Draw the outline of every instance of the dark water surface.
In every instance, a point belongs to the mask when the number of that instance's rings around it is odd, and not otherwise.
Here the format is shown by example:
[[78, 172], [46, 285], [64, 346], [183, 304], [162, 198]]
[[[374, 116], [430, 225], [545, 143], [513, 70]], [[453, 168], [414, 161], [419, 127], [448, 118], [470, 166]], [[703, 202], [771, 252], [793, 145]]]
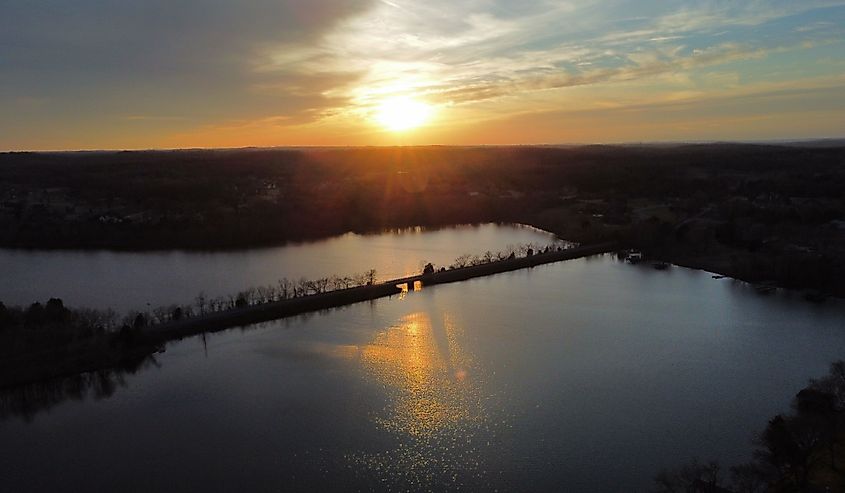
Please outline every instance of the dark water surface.
[[125, 378], [110, 397], [69, 400], [25, 418], [7, 414], [0, 424], [0, 484], [4, 491], [251, 491], [409, 489], [498, 489], [502, 491], [646, 491], [658, 469], [693, 458], [720, 458], [724, 465], [748, 459], [752, 436], [772, 415], [787, 409], [789, 400], [810, 378], [824, 374], [831, 360], [845, 357], [845, 306], [837, 302], [817, 306], [785, 294], [762, 296], [742, 284], [678, 267], [665, 271], [620, 263], [608, 256], [561, 263], [412, 292], [406, 296], [355, 305], [324, 313], [171, 343], [155, 364]]
[[122, 313], [131, 310], [145, 310], [150, 307], [191, 303], [201, 291], [209, 297], [231, 295], [250, 287], [274, 285], [283, 277], [291, 279], [352, 275], [375, 269], [380, 280], [394, 279], [421, 272], [426, 261], [448, 266], [460, 255], [504, 250], [508, 245], [535, 243], [545, 245], [555, 240], [554, 235], [528, 226], [486, 224], [429, 230], [416, 228], [365, 235], [351, 233], [323, 240], [268, 248], [219, 252], [185, 252], [39, 251], [0, 249], [0, 269], [4, 282], [0, 283], [0, 300], [8, 305], [25, 305], [55, 297], [61, 297], [69, 307], [110, 308]]

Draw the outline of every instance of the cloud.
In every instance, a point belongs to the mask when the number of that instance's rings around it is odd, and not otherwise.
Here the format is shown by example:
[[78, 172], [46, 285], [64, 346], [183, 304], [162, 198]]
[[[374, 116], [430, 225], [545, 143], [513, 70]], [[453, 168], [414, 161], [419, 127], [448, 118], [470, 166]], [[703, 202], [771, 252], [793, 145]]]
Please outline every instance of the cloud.
[[[94, 0], [0, 0], [0, 105], [16, 109], [14, 117], [0, 113], [0, 146], [39, 132], [49, 138], [83, 120], [93, 133], [99, 128], [114, 135], [143, 127], [151, 135], [200, 134], [205, 129], [214, 129], [215, 137], [235, 128], [242, 139], [263, 125], [264, 142], [286, 129], [303, 136], [307, 125], [326, 135], [360, 131], [369, 114], [387, 95], [410, 94], [443, 106], [470, 122], [498, 118], [504, 113], [540, 106], [555, 107], [572, 98], [567, 93], [594, 99], [609, 86], [631, 100], [665, 90], [677, 95], [706, 93], [721, 85], [739, 87], [758, 77], [799, 78], [841, 72], [841, 63], [812, 64], [816, 54], [841, 62], [833, 47], [845, 45], [845, 1], [811, 0], [751, 0], [739, 3], [720, 0], [461, 0], [246, 0], [149, 0], [133, 2]], [[813, 55], [787, 57], [802, 50]]]
[[251, 89], [257, 84], [283, 83], [284, 73], [273, 78], [254, 73], [255, 63], [269, 47], [292, 43], [306, 45], [316, 42], [340, 22], [369, 8], [376, 0], [253, 0], [238, 2], [219, 0], [147, 0], [135, 2], [116, 2], [96, 0], [46, 0], [40, 1], [13, 0], [2, 2], [0, 21], [0, 102], [16, 94], [48, 101], [43, 110], [59, 118], [74, 114], [99, 114], [104, 119], [116, 116], [154, 112], [194, 118], [229, 118], [256, 114], [265, 111], [295, 113], [307, 109], [304, 104], [321, 105], [319, 90], [308, 92], [307, 87], [321, 88], [348, 76], [329, 73], [303, 84], [294, 73], [288, 83], [301, 86], [297, 94], [275, 94], [270, 98]]
[[630, 81], [700, 67], [744, 59], [764, 57], [764, 52], [728, 44], [687, 56], [662, 59], [652, 54], [642, 57], [628, 57], [635, 64], [590, 70], [575, 74], [561, 73], [537, 74], [491, 83], [469, 85], [445, 90], [435, 95], [439, 99], [451, 102], [462, 103], [481, 101], [501, 97], [523, 94], [527, 91], [542, 91], [610, 82]]
[[[683, 94], [666, 92], [649, 95], [627, 95], [628, 101], [610, 102], [594, 100], [572, 107], [536, 108], [502, 114], [499, 118], [476, 122], [457, 139], [451, 137], [452, 130], [443, 133], [442, 143], [480, 144], [494, 142], [505, 144], [537, 144], [690, 140], [726, 140], [829, 137], [840, 136], [845, 117], [845, 77], [825, 77], [795, 82], [753, 84], [738, 89], [732, 87], [705, 92]], [[795, 120], [801, 122], [800, 127], [794, 125]], [[582, 87], [573, 91], [587, 91]]]
[[0, 44], [3, 48], [2, 68], [15, 70], [59, 68], [63, 70], [116, 71], [133, 74], [162, 71], [193, 69], [240, 63], [260, 44], [292, 41], [306, 42], [317, 38], [341, 19], [360, 12], [372, 4], [370, 0], [252, 0], [241, 2], [230, 2], [219, 0], [146, 0], [142, 2], [106, 2], [94, 0], [43, 0], [38, 2], [12, 0], [3, 2], [3, 15], [0, 19]]
[[743, 60], [763, 58], [767, 52], [807, 43], [808, 31], [801, 38], [784, 35], [782, 26], [766, 27], [772, 23], [816, 9], [844, 4], [841, 2], [695, 2], [636, 2], [637, 10], [653, 15], [631, 18], [608, 15], [609, 4], [623, 11], [634, 6], [630, 1], [601, 2], [599, 10], [593, 2], [528, 2], [518, 13], [504, 11], [501, 3], [471, 1], [455, 6], [450, 2], [432, 0], [423, 4], [402, 0], [390, 0], [340, 26], [323, 40], [319, 65], [340, 67], [369, 66], [369, 70], [354, 86], [336, 88], [332, 93], [345, 95], [363, 109], [376, 105], [385, 94], [410, 92], [435, 102], [464, 104], [546, 90], [618, 81], [627, 81]]

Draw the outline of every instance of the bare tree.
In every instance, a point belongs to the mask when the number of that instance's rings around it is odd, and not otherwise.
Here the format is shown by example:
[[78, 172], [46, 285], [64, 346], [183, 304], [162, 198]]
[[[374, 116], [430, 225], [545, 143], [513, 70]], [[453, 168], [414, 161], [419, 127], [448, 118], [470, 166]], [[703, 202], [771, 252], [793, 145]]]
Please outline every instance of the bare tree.
[[302, 276], [298, 281], [295, 289], [294, 296], [304, 296], [308, 294], [309, 281]]
[[201, 291], [195, 299], [196, 306], [198, 307], [201, 316], [205, 314], [206, 307], [208, 302], [205, 292]]
[[256, 295], [258, 303], [266, 303], [270, 301], [272, 297], [272, 288], [265, 287], [261, 286], [256, 289]]
[[461, 268], [465, 267], [469, 264], [471, 260], [471, 256], [467, 254], [460, 256], [456, 258], [452, 266], [456, 268]]
[[313, 294], [320, 294], [326, 292], [327, 288], [329, 284], [329, 278], [319, 278], [311, 281], [307, 281], [307, 285], [308, 289]]
[[282, 299], [287, 299], [293, 295], [293, 289], [294, 291], [293, 283], [286, 277], [279, 280], [278, 283], [280, 294]]
[[256, 305], [257, 300], [257, 289], [254, 287], [249, 287], [242, 293], [245, 300], [248, 306]]
[[333, 290], [339, 290], [344, 288], [344, 283], [342, 278], [336, 275], [332, 275], [329, 279], [329, 287]]

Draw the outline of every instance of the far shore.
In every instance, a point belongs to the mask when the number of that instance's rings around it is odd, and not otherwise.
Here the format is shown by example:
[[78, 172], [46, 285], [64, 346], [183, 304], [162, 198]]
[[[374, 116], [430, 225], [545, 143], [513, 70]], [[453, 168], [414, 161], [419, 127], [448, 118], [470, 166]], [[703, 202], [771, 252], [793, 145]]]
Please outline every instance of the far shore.
[[638, 249], [653, 258], [753, 282], [805, 291], [813, 298], [845, 294], [845, 202], [842, 197], [844, 146], [733, 144], [716, 143], [667, 146], [604, 146], [483, 148], [433, 147], [335, 149], [283, 149], [62, 154], [38, 153], [0, 154], [0, 248], [142, 251], [228, 251], [268, 247], [327, 238], [349, 232], [364, 234], [409, 227], [438, 228], [466, 224], [503, 223], [531, 225], [584, 245], [614, 241], [624, 248]]
[[591, 243], [600, 242], [617, 242], [620, 249], [638, 248], [648, 253], [652, 260], [665, 262], [688, 268], [700, 270], [754, 284], [763, 282], [785, 289], [816, 292], [826, 297], [845, 298], [845, 283], [831, 289], [812, 285], [798, 287], [790, 286], [768, 277], [768, 273], [762, 270], [755, 272], [740, 272], [731, 266], [730, 255], [742, 254], [749, 256], [748, 252], [741, 252], [725, 249], [719, 252], [700, 253], [686, 249], [683, 245], [675, 245], [670, 248], [663, 246], [659, 248], [631, 241], [616, 230], [582, 232], [570, 226], [561, 229], [558, 221], [551, 224], [544, 218], [537, 220], [530, 217], [520, 221], [491, 221], [470, 223], [398, 226], [378, 229], [347, 230], [320, 234], [306, 234], [290, 239], [235, 245], [216, 245], [196, 246], [166, 243], [152, 244], [130, 244], [95, 246], [73, 246], [45, 244], [26, 246], [8, 246], [0, 245], [2, 249], [26, 251], [68, 251], [89, 252], [102, 251], [136, 253], [150, 253], [175, 251], [193, 253], [238, 252], [281, 247], [323, 241], [343, 234], [375, 235], [390, 231], [398, 231], [416, 228], [431, 230], [476, 226], [480, 224], [511, 224], [547, 232], [564, 241]]

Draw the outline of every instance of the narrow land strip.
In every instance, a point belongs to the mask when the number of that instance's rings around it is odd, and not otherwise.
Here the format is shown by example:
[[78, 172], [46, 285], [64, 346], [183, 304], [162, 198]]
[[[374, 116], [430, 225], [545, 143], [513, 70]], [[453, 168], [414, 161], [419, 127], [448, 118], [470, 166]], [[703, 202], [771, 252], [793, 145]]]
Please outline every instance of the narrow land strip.
[[160, 343], [188, 336], [273, 320], [310, 312], [328, 309], [399, 294], [403, 284], [411, 285], [419, 280], [424, 286], [450, 283], [562, 261], [610, 252], [618, 248], [615, 243], [598, 244], [553, 251], [466, 267], [441, 271], [385, 281], [377, 284], [344, 289], [303, 297], [283, 300], [219, 312], [203, 316], [151, 327], [144, 332], [144, 337]]
[[515, 257], [467, 267], [450, 269], [367, 285], [217, 312], [163, 324], [144, 327], [92, 339], [88, 342], [41, 350], [35, 349], [10, 360], [0, 361], [0, 388], [10, 388], [25, 384], [86, 373], [121, 369], [132, 371], [168, 342], [195, 335], [249, 325], [317, 311], [325, 310], [400, 294], [404, 285], [411, 286], [418, 281], [427, 286], [456, 282], [562, 261], [610, 252], [617, 248], [616, 243], [604, 243], [546, 252], [523, 257]]

